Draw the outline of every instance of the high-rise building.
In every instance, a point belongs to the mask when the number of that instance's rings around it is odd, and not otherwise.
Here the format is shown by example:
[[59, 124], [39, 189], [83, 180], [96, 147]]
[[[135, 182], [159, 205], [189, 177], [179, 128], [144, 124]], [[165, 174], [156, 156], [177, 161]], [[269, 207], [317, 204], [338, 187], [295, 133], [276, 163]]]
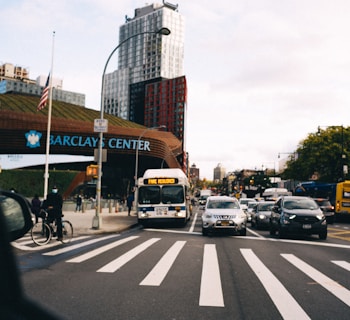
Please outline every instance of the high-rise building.
[[222, 181], [226, 174], [226, 170], [222, 165], [220, 162], [215, 169], [214, 167], [214, 181]]
[[[135, 15], [132, 19], [126, 16], [126, 20], [119, 30], [119, 43], [125, 42], [118, 49], [118, 69], [105, 75], [104, 111], [128, 120], [142, 124], [149, 127], [164, 125], [181, 140], [184, 141], [186, 101], [186, 80], [184, 76], [184, 18], [178, 11], [178, 6], [164, 1], [162, 4], [152, 4], [135, 10]], [[168, 28], [171, 33], [167, 36], [155, 33], [162, 28]]]
[[[6, 63], [0, 66], [0, 94], [12, 93], [21, 94], [25, 94], [41, 96], [47, 80], [47, 75], [37, 77], [36, 81], [29, 78], [29, 72], [27, 68], [16, 66], [10, 63]], [[81, 106], [85, 106], [85, 94], [62, 90], [63, 86], [63, 80], [55, 77], [52, 80], [52, 100], [61, 101]]]

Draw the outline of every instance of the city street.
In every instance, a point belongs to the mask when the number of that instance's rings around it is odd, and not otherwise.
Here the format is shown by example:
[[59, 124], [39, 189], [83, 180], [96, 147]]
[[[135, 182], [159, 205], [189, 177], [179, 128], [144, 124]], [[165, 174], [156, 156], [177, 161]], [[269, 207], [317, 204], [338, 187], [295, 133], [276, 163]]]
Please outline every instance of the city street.
[[[348, 223], [330, 225], [328, 238], [324, 241], [315, 236], [280, 240], [276, 237], [270, 236], [268, 230], [247, 229], [247, 237], [222, 235], [203, 237], [201, 233], [201, 212], [195, 210], [191, 220], [184, 228], [169, 226], [161, 228], [137, 228], [118, 234], [79, 235], [68, 245], [53, 243], [35, 250], [28, 248], [16, 249], [19, 265], [26, 294], [66, 319], [297, 319], [348, 319], [350, 308], [350, 231]], [[16, 241], [17, 245], [27, 240], [23, 238]]]

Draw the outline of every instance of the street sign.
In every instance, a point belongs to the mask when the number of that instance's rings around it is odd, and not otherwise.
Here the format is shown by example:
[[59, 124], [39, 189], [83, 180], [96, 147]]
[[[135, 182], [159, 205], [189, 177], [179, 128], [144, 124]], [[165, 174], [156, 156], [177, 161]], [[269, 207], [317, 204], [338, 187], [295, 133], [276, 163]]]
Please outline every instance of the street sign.
[[108, 120], [106, 119], [94, 119], [94, 132], [102, 132], [104, 133], [108, 131]]

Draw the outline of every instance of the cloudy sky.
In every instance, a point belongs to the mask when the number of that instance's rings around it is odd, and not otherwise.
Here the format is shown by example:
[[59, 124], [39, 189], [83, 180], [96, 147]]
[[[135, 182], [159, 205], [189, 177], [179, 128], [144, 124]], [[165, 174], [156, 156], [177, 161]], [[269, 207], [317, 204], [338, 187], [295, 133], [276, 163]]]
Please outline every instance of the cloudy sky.
[[[318, 126], [343, 125], [348, 127], [350, 120], [350, 0], [246, 0], [242, 1], [222, 0], [179, 0], [167, 2], [178, 4], [179, 11], [185, 18], [185, 73], [188, 85], [187, 150], [190, 155], [190, 164], [195, 164], [200, 170], [201, 178], [213, 179], [213, 168], [220, 163], [229, 171], [240, 169], [278, 168], [278, 154], [286, 158], [309, 133], [316, 132]], [[52, 33], [56, 31], [54, 57], [54, 76], [63, 79], [63, 89], [86, 94], [86, 107], [99, 110], [101, 78], [106, 59], [117, 43], [119, 26], [125, 22], [125, 15], [133, 17], [135, 8], [143, 7], [147, 2], [138, 0], [17, 0], [7, 1], [1, 0], [0, 39], [0, 63], [12, 63], [29, 69], [31, 78], [48, 74], [51, 63]], [[117, 68], [117, 61], [112, 58], [108, 72]]]

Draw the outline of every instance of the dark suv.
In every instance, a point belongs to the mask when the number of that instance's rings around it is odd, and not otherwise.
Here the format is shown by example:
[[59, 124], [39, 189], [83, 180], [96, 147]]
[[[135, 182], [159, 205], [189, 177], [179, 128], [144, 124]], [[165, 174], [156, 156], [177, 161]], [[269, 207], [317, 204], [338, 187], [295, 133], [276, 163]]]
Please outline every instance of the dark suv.
[[277, 231], [280, 238], [284, 238], [289, 234], [308, 234], [306, 235], [318, 234], [320, 239], [325, 240], [327, 237], [327, 225], [326, 218], [319, 206], [312, 198], [300, 196], [285, 196], [278, 199], [275, 205], [272, 209], [272, 212], [270, 218], [270, 234], [275, 235]]
[[326, 217], [327, 223], [332, 224], [334, 221], [334, 216], [335, 212], [334, 211], [334, 207], [330, 202], [328, 199], [320, 198], [316, 198], [314, 199], [321, 209]]

